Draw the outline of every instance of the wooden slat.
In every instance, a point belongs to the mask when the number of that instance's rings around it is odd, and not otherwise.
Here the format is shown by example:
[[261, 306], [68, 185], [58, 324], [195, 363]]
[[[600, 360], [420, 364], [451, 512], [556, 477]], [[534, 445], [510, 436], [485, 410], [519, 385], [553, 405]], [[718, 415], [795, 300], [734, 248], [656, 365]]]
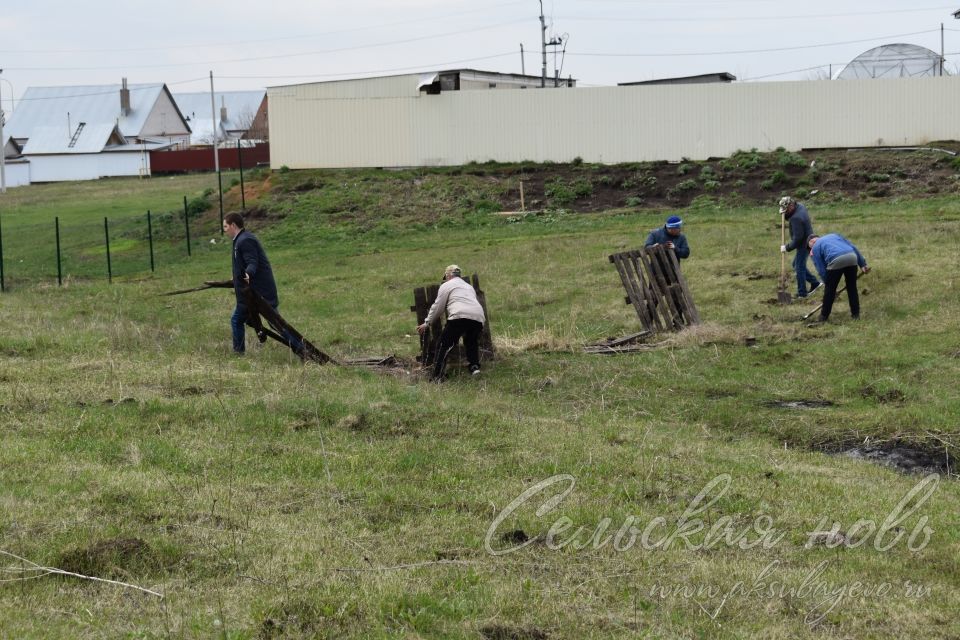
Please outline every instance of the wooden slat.
[[700, 319], [699, 314], [683, 274], [677, 257], [675, 252], [670, 252], [670, 255], [674, 270], [677, 275], [677, 280], [683, 292], [686, 303], [687, 309], [689, 315], [690, 323], [695, 324], [700, 324]]
[[662, 316], [663, 328], [676, 329], [673, 319], [675, 313], [670, 304], [665, 280], [660, 272], [659, 267], [655, 259], [653, 251], [657, 247], [650, 247], [630, 253], [636, 255], [646, 271], [648, 279], [655, 294], [657, 303], [657, 311]]
[[685, 325], [682, 300], [682, 295], [675, 282], [675, 277], [667, 254], [673, 251], [661, 245], [649, 248], [652, 259], [656, 262], [657, 272], [660, 276], [665, 287], [665, 297], [669, 308], [672, 314], [672, 320], [674, 328], [679, 329]]
[[637, 280], [640, 284], [644, 304], [648, 315], [651, 319], [650, 329], [656, 328], [659, 329], [670, 327], [669, 322], [664, 322], [660, 317], [658, 310], [658, 303], [656, 291], [650, 282], [647, 271], [641, 264], [641, 260], [636, 252], [629, 252], [624, 256], [628, 259], [632, 269], [635, 272]]
[[[673, 250], [658, 245], [611, 255], [607, 257], [616, 268], [627, 293], [626, 302], [633, 305], [645, 329], [650, 332], [666, 329], [678, 330], [687, 325], [700, 323], [700, 319], [691, 294], [679, 266], [679, 262]], [[593, 345], [599, 348], [610, 348], [610, 345]]]
[[628, 299], [632, 303], [639, 318], [644, 327], [649, 330], [653, 328], [653, 324], [647, 312], [646, 306], [640, 289], [640, 285], [636, 282], [636, 278], [630, 275], [627, 264], [622, 258], [622, 254], [610, 255], [610, 260], [615, 266], [620, 276], [623, 285], [628, 294]]
[[471, 278], [471, 283], [474, 288], [476, 294], [479, 302], [484, 312], [485, 321], [483, 327], [480, 338], [479, 344], [481, 359], [495, 359], [495, 354], [490, 325], [490, 317], [486, 301], [485, 292], [480, 289], [480, 286], [478, 274], [474, 273]]

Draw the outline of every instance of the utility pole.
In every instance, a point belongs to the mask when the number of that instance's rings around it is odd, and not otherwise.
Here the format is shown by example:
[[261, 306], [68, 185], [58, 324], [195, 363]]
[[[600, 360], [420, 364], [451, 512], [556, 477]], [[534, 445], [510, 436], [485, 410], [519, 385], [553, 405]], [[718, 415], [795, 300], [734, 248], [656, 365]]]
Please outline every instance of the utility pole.
[[[5, 139], [3, 131], [4, 117], [4, 112], [2, 106], [2, 89], [0, 89], [0, 194], [6, 194], [5, 169], [5, 158], [6, 148]], [[3, 69], [0, 67], [0, 74], [2, 74]]]
[[524, 48], [523, 43], [520, 43], [521, 60], [522, 70], [522, 75], [525, 75], [525, 63]]
[[940, 76], [944, 76], [944, 25], [945, 24], [941, 23], [940, 36], [941, 34], [941, 45], [940, 68]]
[[540, 0], [540, 14], [539, 18], [541, 23], [542, 72], [541, 75], [541, 88], [545, 88], [546, 84], [547, 61], [546, 46], [546, 29], [545, 18], [543, 12], [543, 0]]
[[215, 165], [215, 170], [217, 174], [218, 182], [219, 206], [221, 225], [221, 236], [223, 233], [223, 220], [224, 216], [223, 209], [223, 200], [222, 183], [218, 152], [217, 124], [213, 75], [211, 69], [210, 74], [211, 104], [213, 132], [213, 146]]

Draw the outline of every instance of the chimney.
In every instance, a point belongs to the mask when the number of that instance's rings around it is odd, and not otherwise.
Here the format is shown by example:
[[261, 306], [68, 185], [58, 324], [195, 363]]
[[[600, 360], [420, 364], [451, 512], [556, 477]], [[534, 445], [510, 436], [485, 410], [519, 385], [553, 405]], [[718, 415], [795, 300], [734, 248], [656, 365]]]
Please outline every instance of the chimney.
[[127, 78], [122, 78], [122, 84], [120, 92], [120, 98], [121, 116], [125, 117], [131, 112], [130, 102], [130, 92], [127, 85]]
[[222, 95], [221, 99], [221, 103], [220, 116], [221, 123], [226, 122], [228, 118], [227, 117], [227, 109], [225, 105], [225, 99]]

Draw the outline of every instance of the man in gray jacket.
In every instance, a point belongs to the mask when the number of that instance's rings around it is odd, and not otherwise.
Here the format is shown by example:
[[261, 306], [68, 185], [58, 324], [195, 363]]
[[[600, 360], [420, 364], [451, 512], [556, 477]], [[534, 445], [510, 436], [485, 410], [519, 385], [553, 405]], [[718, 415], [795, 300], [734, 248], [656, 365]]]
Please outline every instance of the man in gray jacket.
[[442, 332], [433, 373], [433, 381], [438, 382], [442, 381], [446, 358], [462, 336], [471, 375], [478, 375], [480, 371], [479, 356], [479, 339], [485, 320], [485, 315], [472, 286], [461, 278], [461, 269], [456, 265], [450, 265], [444, 271], [443, 282], [423, 324], [417, 327], [418, 333], [423, 334], [429, 326], [445, 312], [447, 316], [447, 321]]
[[[822, 283], [807, 270], [807, 240], [813, 233], [812, 222], [805, 206], [790, 196], [785, 196], [779, 200], [779, 212], [789, 222], [791, 239], [789, 243], [780, 247], [782, 253], [796, 250], [793, 265], [796, 275], [798, 290], [798, 297], [803, 299], [821, 287]], [[807, 284], [811, 285], [808, 292]]]

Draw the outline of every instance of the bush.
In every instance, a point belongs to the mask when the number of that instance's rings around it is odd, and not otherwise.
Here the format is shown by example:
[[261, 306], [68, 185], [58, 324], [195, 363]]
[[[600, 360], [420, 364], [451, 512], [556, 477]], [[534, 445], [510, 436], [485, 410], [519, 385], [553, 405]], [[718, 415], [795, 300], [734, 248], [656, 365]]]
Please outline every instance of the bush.
[[286, 165], [282, 165], [279, 170], [279, 173], [283, 174], [288, 173], [290, 172], [290, 168]]
[[705, 190], [710, 191], [717, 191], [722, 186], [720, 181], [715, 180], [706, 180], [703, 186]]
[[763, 158], [755, 148], [748, 152], [739, 151], [734, 154], [733, 158], [736, 162], [736, 166], [748, 171], [755, 169], [763, 163]]
[[639, 207], [643, 206], [644, 202], [645, 202], [643, 198], [639, 197], [632, 196], [627, 198], [625, 202], [626, 206], [631, 207]]
[[868, 176], [868, 180], [873, 183], [885, 183], [890, 181], [890, 175], [883, 173], [875, 173]]
[[591, 180], [584, 178], [579, 178], [572, 183], [572, 190], [576, 198], [581, 198], [591, 196], [593, 193], [593, 186]]
[[583, 160], [581, 156], [577, 156], [572, 160], [571, 164], [576, 167], [577, 166], [579, 166], [583, 164]]
[[[186, 209], [188, 217], [196, 217], [210, 209], [212, 205], [207, 198], [203, 196], [199, 196], [192, 199], [187, 202], [187, 207]], [[206, 190], [212, 193], [212, 190]]]
[[699, 186], [696, 180], [689, 179], [681, 182], [676, 185], [675, 188], [678, 192], [684, 192], [694, 190], [696, 190]]
[[677, 175], [683, 176], [688, 174], [692, 172], [694, 168], [692, 165], [685, 163], [681, 163], [677, 169]]
[[774, 186], [782, 184], [786, 181], [786, 174], [780, 170], [776, 170], [768, 178], [760, 183], [760, 187], [765, 190], [771, 190]]
[[574, 201], [577, 197], [572, 189], [560, 178], [556, 178], [551, 182], [546, 183], [544, 187], [544, 195], [555, 204], [561, 205], [568, 204]]
[[778, 149], [777, 156], [777, 162], [781, 167], [788, 168], [801, 168], [807, 166], [807, 161], [801, 156], [795, 153]]

